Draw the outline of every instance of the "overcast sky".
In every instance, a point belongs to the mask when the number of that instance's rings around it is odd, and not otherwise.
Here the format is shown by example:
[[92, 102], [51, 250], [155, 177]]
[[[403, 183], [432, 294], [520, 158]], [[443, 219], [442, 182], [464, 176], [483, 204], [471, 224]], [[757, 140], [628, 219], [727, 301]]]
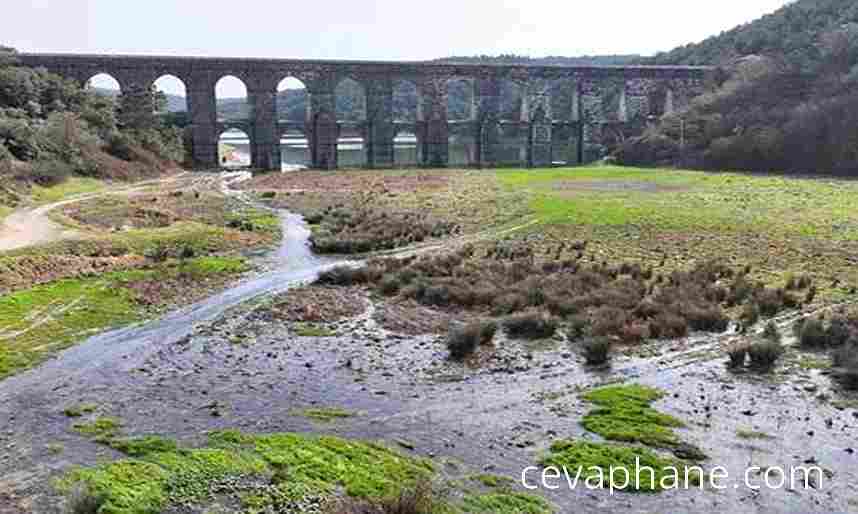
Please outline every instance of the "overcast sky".
[[5, 0], [0, 43], [25, 52], [67, 52], [340, 59], [421, 60], [454, 55], [515, 53], [537, 57], [549, 55], [650, 54], [699, 40], [757, 18], [782, 6], [786, 0], [596, 0], [434, 0], [420, 1], [364, 0], [247, 0], [243, 1], [163, 0], [129, 1], [105, 0]]

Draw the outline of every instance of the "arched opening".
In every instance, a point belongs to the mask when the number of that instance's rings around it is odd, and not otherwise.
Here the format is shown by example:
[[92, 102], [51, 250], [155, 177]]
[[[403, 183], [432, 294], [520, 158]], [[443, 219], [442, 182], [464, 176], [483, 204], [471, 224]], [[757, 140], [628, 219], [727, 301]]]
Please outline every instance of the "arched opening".
[[118, 81], [112, 76], [106, 73], [98, 73], [90, 78], [86, 83], [86, 88], [98, 94], [116, 99], [121, 93], [121, 87]]
[[336, 105], [336, 117], [338, 122], [352, 123], [366, 121], [366, 99], [365, 88], [358, 82], [350, 78], [346, 78], [339, 83], [335, 89]]
[[417, 136], [414, 132], [408, 129], [402, 129], [397, 132], [394, 138], [394, 163], [398, 166], [418, 166], [422, 161], [422, 153]]
[[281, 136], [280, 141], [282, 170], [287, 171], [292, 171], [305, 169], [310, 167], [312, 163], [311, 151], [308, 139], [303, 131], [296, 128], [289, 128]]
[[474, 117], [474, 85], [471, 79], [452, 78], [447, 83], [447, 117], [449, 122], [466, 121], [471, 121]]
[[447, 83], [448, 147], [448, 166], [469, 166], [476, 162], [476, 141], [474, 121], [475, 112], [474, 101], [474, 84], [471, 79], [451, 78]]
[[300, 80], [294, 77], [286, 77], [277, 85], [277, 116], [279, 122], [302, 123], [306, 122], [308, 114], [308, 97], [306, 85]]
[[188, 111], [186, 86], [182, 80], [172, 75], [165, 75], [158, 78], [154, 83], [155, 90], [162, 95], [166, 103], [158, 107], [164, 108], [159, 113], [179, 113]]
[[155, 106], [156, 114], [169, 125], [181, 127], [185, 127], [191, 123], [188, 111], [187, 96], [186, 86], [182, 80], [172, 75], [163, 75], [156, 80], [153, 84], [155, 95]]
[[552, 164], [557, 165], [573, 165], [578, 163], [579, 129], [579, 101], [577, 84], [571, 79], [552, 80], [549, 85], [550, 107], [550, 116], [553, 123], [552, 132]]
[[228, 75], [221, 78], [216, 84], [215, 89], [215, 93], [217, 105], [217, 118], [219, 122], [225, 123], [248, 120], [251, 112], [248, 100], [247, 87], [241, 79], [231, 75]]
[[240, 129], [236, 128], [229, 128], [219, 136], [218, 145], [218, 161], [223, 168], [232, 168], [247, 167], [251, 165], [250, 138], [247, 133]]
[[579, 163], [578, 152], [579, 143], [578, 128], [578, 123], [565, 123], [563, 124], [555, 124], [552, 128], [552, 164], [557, 166], [574, 165]]
[[524, 88], [521, 84], [508, 80], [502, 80], [500, 84], [500, 91], [498, 113], [500, 124], [495, 152], [495, 158], [498, 164], [511, 165], [524, 165], [527, 161], [527, 146], [528, 126], [521, 122], [526, 121], [524, 103], [525, 93]]
[[601, 96], [602, 110], [604, 121], [611, 122], [623, 121], [622, 118], [624, 116], [625, 88], [624, 83], [616, 81], [612, 81], [603, 85]]
[[672, 112], [674, 108], [674, 93], [664, 84], [659, 84], [648, 92], [649, 115], [659, 118]]
[[418, 110], [419, 96], [417, 86], [412, 82], [405, 80], [399, 80], [394, 82], [393, 95], [393, 116], [395, 122], [414, 123], [418, 121], [420, 116]]
[[477, 148], [473, 125], [470, 123], [461, 123], [449, 125], [448, 146], [448, 165], [453, 166], [469, 166], [476, 163], [476, 152]]
[[394, 163], [398, 166], [406, 167], [419, 165], [422, 160], [422, 152], [416, 134], [416, 123], [421, 119], [419, 103], [419, 95], [417, 85], [407, 80], [396, 80], [393, 85], [393, 120], [396, 134], [393, 140]]
[[337, 141], [337, 161], [338, 167], [364, 167], [367, 163], [367, 151], [364, 130], [367, 113], [365, 88], [355, 80], [347, 78], [339, 83], [335, 89], [336, 115], [339, 128], [339, 135]]
[[522, 85], [510, 80], [502, 80], [500, 84], [499, 111], [499, 119], [506, 121], [514, 121], [518, 122], [523, 120], [524, 92]]

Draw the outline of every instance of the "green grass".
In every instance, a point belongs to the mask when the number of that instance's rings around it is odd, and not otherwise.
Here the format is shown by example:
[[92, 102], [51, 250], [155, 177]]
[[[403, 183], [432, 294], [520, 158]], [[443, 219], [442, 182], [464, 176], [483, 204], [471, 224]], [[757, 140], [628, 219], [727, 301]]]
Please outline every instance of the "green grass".
[[472, 480], [481, 484], [486, 487], [493, 488], [497, 488], [512, 485], [515, 481], [511, 478], [493, 474], [484, 473], [468, 477]]
[[134, 281], [159, 279], [163, 280], [183, 273], [202, 282], [206, 277], [235, 275], [248, 269], [245, 260], [238, 258], [205, 257], [189, 260], [181, 265], [165, 263], [152, 268], [107, 273], [101, 276], [60, 280], [13, 293], [0, 297], [0, 379], [38, 364], [55, 352], [65, 348], [106, 329], [123, 326], [146, 318], [151, 310], [136, 301], [135, 293], [128, 287]]
[[299, 413], [303, 416], [321, 422], [330, 422], [357, 416], [357, 413], [340, 408], [334, 407], [328, 407], [326, 408], [311, 408], [300, 410]]
[[[307, 496], [332, 497], [344, 495], [372, 500], [394, 497], [407, 488], [437, 477], [435, 465], [429, 460], [407, 456], [379, 444], [325, 436], [284, 433], [250, 435], [234, 430], [212, 432], [204, 448], [180, 448], [175, 442], [155, 436], [130, 439], [104, 439], [100, 441], [126, 453], [129, 458], [88, 468], [75, 468], [56, 482], [61, 492], [82, 488], [103, 501], [100, 512], [115, 514], [142, 514], [162, 511], [172, 506], [204, 505], [215, 492], [238, 499], [246, 512], [284, 511], [295, 501]], [[438, 505], [437, 514], [549, 514], [553, 511], [549, 503], [539, 497], [498, 489], [488, 494], [468, 494], [460, 500], [444, 501]], [[254, 478], [259, 485], [235, 486], [240, 483], [252, 484]]]
[[466, 495], [463, 500], [462, 511], [466, 513], [516, 514], [550, 514], [554, 511], [550, 503], [542, 498], [533, 495], [508, 491], [478, 495], [474, 494]]
[[293, 325], [293, 330], [295, 334], [301, 337], [331, 337], [336, 335], [336, 333], [330, 329], [313, 324], [312, 323], [298, 322]]
[[73, 425], [74, 430], [83, 435], [89, 436], [97, 440], [110, 440], [118, 433], [122, 425], [121, 421], [112, 417], [101, 416], [91, 421], [77, 423]]
[[738, 429], [736, 433], [737, 437], [741, 439], [745, 439], [768, 440], [773, 439], [776, 437], [763, 432], [745, 429]]
[[[568, 473], [573, 480], [581, 471], [579, 483], [583, 485], [589, 477], [595, 484], [604, 477], [603, 486], [610, 488], [632, 492], [658, 492], [668, 487], [672, 487], [670, 481], [675, 469], [680, 471], [679, 477], [684, 478], [687, 465], [678, 459], [665, 458], [650, 450], [645, 448], [581, 441], [562, 440], [556, 442], [551, 446], [549, 454], [540, 460], [540, 464], [546, 467], [552, 466]], [[643, 470], [644, 466], [654, 469], [654, 481], [650, 479], [650, 473], [642, 470], [640, 484], [635, 479], [636, 469]], [[702, 478], [698, 471], [689, 468], [689, 474], [696, 486]], [[624, 484], [623, 472], [618, 472], [612, 476], [611, 469], [628, 471], [631, 477], [630, 484]], [[641, 468], [635, 468], [638, 461]]]
[[827, 370], [832, 368], [832, 363], [830, 358], [824, 357], [820, 357], [809, 355], [802, 355], [798, 358], [797, 363], [798, 367], [804, 370]]
[[141, 436], [143, 437], [121, 438], [110, 437], [108, 445], [112, 448], [131, 457], [143, 457], [149, 454], [158, 453], [174, 452], [178, 450], [178, 444], [172, 440], [158, 436]]
[[68, 407], [62, 412], [68, 417], [81, 417], [87, 414], [93, 413], [97, 410], [98, 406], [93, 403], [85, 403], [74, 406]]
[[75, 195], [100, 192], [106, 188], [106, 184], [102, 181], [97, 179], [84, 177], [71, 177], [57, 185], [50, 187], [33, 186], [31, 196], [35, 203], [40, 204], [54, 203]]
[[[529, 189], [533, 194], [530, 207], [544, 222], [595, 225], [632, 225], [662, 229], [690, 229], [734, 232], [763, 230], [796, 235], [814, 235], [853, 240], [858, 239], [858, 215], [852, 207], [858, 194], [858, 184], [846, 181], [807, 180], [775, 176], [759, 176], [730, 173], [709, 173], [677, 170], [624, 168], [607, 166], [549, 170], [519, 171], [497, 171], [502, 182], [509, 187]], [[644, 184], [661, 189], [657, 191], [630, 189], [575, 189], [576, 182], [591, 186], [602, 183], [609, 187], [612, 183]]]
[[651, 407], [653, 402], [663, 397], [663, 393], [655, 389], [639, 385], [617, 385], [594, 390], [582, 395], [583, 399], [598, 406], [584, 417], [581, 424], [587, 429], [609, 440], [644, 444], [655, 447], [669, 448], [679, 444], [679, 439], [672, 429], [684, 426], [681, 421], [669, 415], [661, 413]]
[[[846, 257], [858, 251], [858, 211], [853, 207], [858, 201], [858, 182], [847, 180], [704, 172], [663, 169], [642, 169], [607, 166], [590, 166], [581, 168], [495, 171], [495, 176], [502, 187], [523, 194], [530, 214], [541, 222], [526, 230], [546, 243], [574, 240], [588, 241], [587, 254], [608, 262], [635, 261], [654, 268], [655, 273], [667, 273], [704, 260], [716, 260], [739, 266], [752, 265], [752, 278], [771, 286], [782, 286], [789, 274], [805, 274], [813, 278], [819, 289], [818, 301], [839, 302], [854, 298], [852, 286], [858, 285], [858, 270]], [[839, 285], [832, 285], [831, 276], [839, 278]]]

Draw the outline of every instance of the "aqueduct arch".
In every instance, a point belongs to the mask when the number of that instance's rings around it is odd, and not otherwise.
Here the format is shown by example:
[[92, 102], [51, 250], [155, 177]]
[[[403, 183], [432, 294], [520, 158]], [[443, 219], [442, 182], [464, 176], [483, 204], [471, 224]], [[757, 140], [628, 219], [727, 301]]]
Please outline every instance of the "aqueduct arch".
[[[169, 74], [182, 80], [186, 86], [195, 165], [202, 168], [218, 166], [218, 137], [225, 125], [217, 117], [216, 82], [228, 74], [240, 78], [247, 87], [248, 115], [242, 128], [250, 137], [252, 166], [263, 168], [281, 167], [280, 135], [299, 132], [307, 135], [313, 167], [332, 169], [337, 166], [337, 144], [342, 128], [362, 134], [367, 166], [388, 167], [395, 165], [395, 137], [404, 131], [416, 135], [420, 166], [446, 166], [450, 161], [449, 143], [458, 139], [474, 141], [469, 165], [494, 166], [514, 155], [525, 156], [529, 166], [592, 161], [604, 157], [607, 128], [633, 131], [651, 117], [679, 107], [703, 92], [705, 75], [714, 68], [701, 66], [548, 66], [258, 59], [54, 54], [21, 54], [18, 59], [26, 66], [41, 67], [83, 83], [98, 72], [112, 75], [123, 90], [132, 86], [150, 87], [158, 78]], [[303, 121], [279, 119], [277, 103], [278, 86], [284, 77], [297, 77], [306, 87], [306, 115]], [[363, 88], [367, 116], [362, 120], [337, 120], [335, 87], [346, 77], [355, 79]], [[450, 79], [463, 79], [472, 85], [473, 97], [468, 114], [454, 113], [460, 120], [448, 117], [448, 91]], [[400, 118], [396, 86], [403, 80], [416, 86], [416, 115], [413, 120]], [[503, 111], [508, 82], [514, 83], [521, 97], [512, 111]], [[506, 149], [510, 141], [526, 146], [518, 153]]]

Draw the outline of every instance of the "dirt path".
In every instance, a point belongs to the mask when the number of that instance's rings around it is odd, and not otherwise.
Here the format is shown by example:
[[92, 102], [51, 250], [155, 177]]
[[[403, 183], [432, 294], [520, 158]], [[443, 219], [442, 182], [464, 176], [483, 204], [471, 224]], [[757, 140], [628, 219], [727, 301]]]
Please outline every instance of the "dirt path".
[[181, 175], [116, 187], [100, 192], [75, 195], [60, 201], [36, 207], [26, 207], [15, 210], [5, 218], [0, 226], [0, 252], [76, 237], [80, 233], [65, 227], [53, 221], [49, 216], [50, 212], [69, 204], [103, 196], [115, 194], [127, 194], [161, 184], [171, 184], [185, 182], [194, 183], [204, 179], [192, 177], [187, 174]]

